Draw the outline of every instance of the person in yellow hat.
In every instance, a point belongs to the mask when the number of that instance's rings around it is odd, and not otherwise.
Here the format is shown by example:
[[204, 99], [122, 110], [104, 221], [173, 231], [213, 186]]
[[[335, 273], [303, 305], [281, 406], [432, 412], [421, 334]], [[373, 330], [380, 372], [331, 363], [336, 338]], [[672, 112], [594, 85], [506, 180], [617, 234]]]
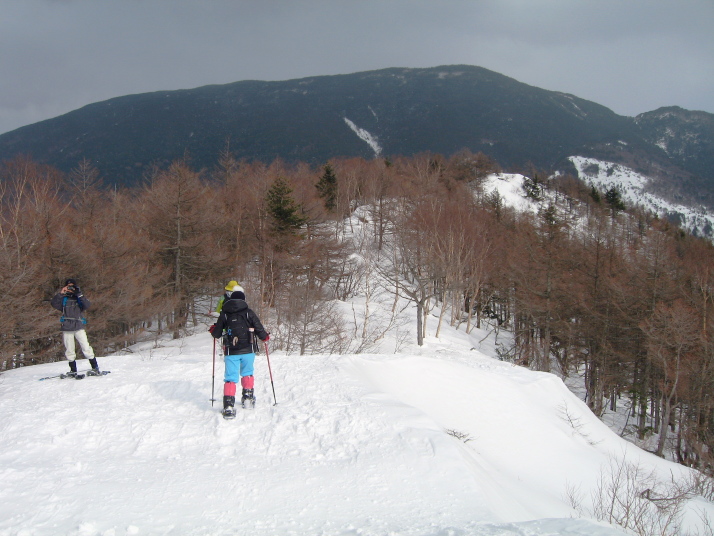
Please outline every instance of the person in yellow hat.
[[[234, 292], [239, 292], [243, 293], [244, 291], [243, 287], [235, 280], [230, 280], [224, 288], [225, 292], [218, 301], [215, 311], [211, 312], [210, 315], [215, 318], [219, 317], [225, 302], [231, 299], [231, 294]], [[222, 344], [223, 356], [227, 355], [228, 348], [227, 344], [227, 340], [222, 340]]]
[[243, 288], [236, 280], [230, 280], [224, 288], [225, 292], [218, 301], [215, 311], [214, 311], [209, 314], [213, 317], [218, 318], [222, 309], [223, 305], [225, 301], [229, 300], [232, 293], [237, 291], [244, 292]]
[[210, 334], [216, 339], [221, 338], [226, 342], [225, 358], [224, 393], [223, 401], [224, 405], [223, 416], [227, 419], [236, 418], [235, 403], [237, 385], [239, 378], [242, 388], [241, 406], [249, 410], [255, 407], [254, 384], [255, 336], [266, 342], [270, 339], [270, 335], [265, 329], [256, 313], [250, 309], [245, 300], [245, 295], [242, 290], [233, 292], [226, 302], [216, 323], [209, 327]]

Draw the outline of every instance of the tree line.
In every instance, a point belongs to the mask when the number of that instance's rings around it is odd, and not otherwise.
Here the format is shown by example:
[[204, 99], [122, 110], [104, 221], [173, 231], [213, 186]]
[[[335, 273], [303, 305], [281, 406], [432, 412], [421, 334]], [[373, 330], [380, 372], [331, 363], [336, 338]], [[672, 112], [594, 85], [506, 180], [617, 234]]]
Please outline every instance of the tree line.
[[[360, 329], [347, 327], [336, 308], [379, 275], [391, 292], [413, 304], [419, 345], [427, 335], [438, 336], [444, 324], [468, 331], [487, 325], [513, 333], [513, 344], [502, 347], [500, 357], [531, 369], [583, 376], [587, 403], [598, 416], [626, 400], [630, 405], [627, 429], [641, 438], [658, 433], [657, 455], [671, 448], [679, 462], [711, 471], [714, 442], [714, 351], [711, 340], [714, 300], [714, 249], [711, 244], [635, 207], [625, 207], [616, 191], [599, 192], [574, 178], [527, 170], [523, 193], [539, 205], [538, 212], [522, 213], [507, 206], [497, 192], [484, 191], [483, 179], [500, 168], [487, 156], [464, 151], [448, 157], [429, 154], [389, 159], [334, 159], [319, 167], [302, 163], [238, 161], [226, 150], [214, 169], [196, 171], [187, 158], [150, 172], [142, 186], [120, 189], [104, 188], [98, 170], [85, 160], [67, 175], [23, 157], [3, 163], [0, 173], [1, 214], [0, 227], [0, 353], [2, 369], [62, 359], [57, 316], [48, 301], [66, 277], [76, 277], [93, 303], [90, 321], [92, 343], [99, 354], [119, 351], [148, 336], [181, 335], [188, 326], [196, 325], [212, 306], [206, 296], [215, 296], [229, 278], [239, 280], [248, 291], [252, 307], [269, 323], [277, 347], [293, 354], [363, 352], [388, 328], [369, 324], [366, 311]], [[368, 233], [359, 240], [345, 240], [359, 208]]]

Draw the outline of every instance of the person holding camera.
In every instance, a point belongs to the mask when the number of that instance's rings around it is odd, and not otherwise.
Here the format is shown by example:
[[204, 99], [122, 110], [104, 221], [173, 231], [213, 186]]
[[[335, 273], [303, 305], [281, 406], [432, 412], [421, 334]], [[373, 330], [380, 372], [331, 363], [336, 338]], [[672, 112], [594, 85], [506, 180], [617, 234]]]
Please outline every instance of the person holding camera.
[[87, 371], [87, 375], [101, 375], [99, 367], [92, 348], [89, 344], [85, 328], [86, 320], [83, 313], [90, 307], [90, 301], [84, 296], [75, 279], [66, 279], [64, 287], [51, 299], [51, 306], [63, 313], [60, 319], [66, 358], [69, 362], [70, 371], [69, 376], [76, 377], [77, 373], [75, 345], [75, 338], [79, 343], [84, 357], [88, 359], [92, 369]]

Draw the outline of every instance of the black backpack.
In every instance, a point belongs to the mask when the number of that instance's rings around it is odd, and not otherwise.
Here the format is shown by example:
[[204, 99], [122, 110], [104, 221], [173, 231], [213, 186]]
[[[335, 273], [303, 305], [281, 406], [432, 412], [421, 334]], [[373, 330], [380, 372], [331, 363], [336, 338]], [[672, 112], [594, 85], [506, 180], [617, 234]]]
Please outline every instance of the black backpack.
[[252, 346], [251, 336], [249, 329], [250, 325], [247, 316], [247, 311], [240, 311], [242, 312], [231, 313], [226, 315], [226, 341], [230, 347], [239, 348], [244, 348]]

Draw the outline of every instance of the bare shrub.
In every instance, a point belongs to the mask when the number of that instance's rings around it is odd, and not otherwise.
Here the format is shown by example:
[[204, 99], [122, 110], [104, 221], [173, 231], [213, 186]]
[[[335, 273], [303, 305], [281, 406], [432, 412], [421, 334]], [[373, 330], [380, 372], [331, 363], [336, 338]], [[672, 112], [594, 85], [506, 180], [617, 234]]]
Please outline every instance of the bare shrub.
[[682, 527], [683, 509], [688, 501], [704, 488], [696, 479], [686, 479], [678, 480], [672, 475], [668, 483], [658, 479], [654, 471], [648, 472], [643, 466], [621, 459], [617, 460], [612, 458], [608, 467], [601, 471], [600, 478], [593, 494], [593, 510], [589, 513], [596, 519], [617, 525], [639, 536], [682, 536], [689, 533], [684, 532]]

